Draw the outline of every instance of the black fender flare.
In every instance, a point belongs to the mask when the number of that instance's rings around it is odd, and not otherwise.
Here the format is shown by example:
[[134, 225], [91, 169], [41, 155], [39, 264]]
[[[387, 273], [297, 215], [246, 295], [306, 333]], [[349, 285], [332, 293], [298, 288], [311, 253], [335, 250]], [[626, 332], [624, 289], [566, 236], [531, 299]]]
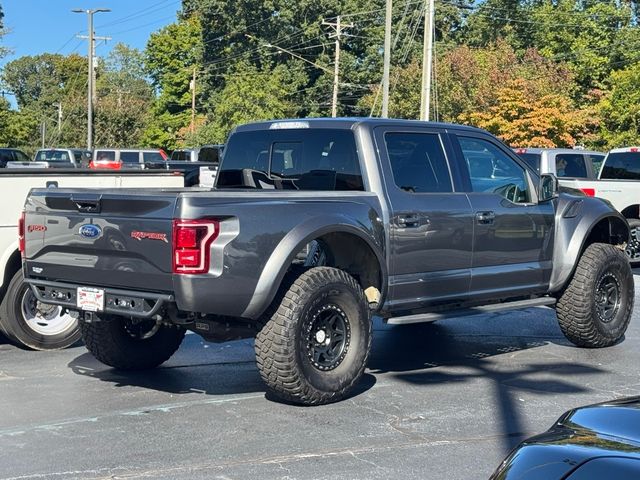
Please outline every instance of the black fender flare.
[[266, 263], [261, 273], [251, 300], [241, 316], [245, 318], [255, 319], [261, 316], [274, 299], [286, 273], [298, 252], [307, 244], [317, 238], [330, 233], [345, 233], [353, 235], [366, 243], [372, 250], [378, 262], [381, 274], [381, 305], [386, 296], [388, 273], [384, 251], [383, 237], [378, 242], [373, 233], [373, 226], [368, 227], [353, 219], [344, 215], [327, 215], [313, 218], [300, 224], [283, 237]]

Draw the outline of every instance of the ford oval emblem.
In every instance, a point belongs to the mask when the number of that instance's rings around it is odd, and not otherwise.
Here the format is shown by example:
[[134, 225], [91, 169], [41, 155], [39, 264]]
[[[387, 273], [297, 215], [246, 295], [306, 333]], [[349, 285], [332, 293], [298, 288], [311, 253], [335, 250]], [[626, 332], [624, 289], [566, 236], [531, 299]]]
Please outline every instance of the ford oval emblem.
[[102, 232], [102, 230], [99, 226], [91, 224], [83, 224], [79, 229], [79, 234], [84, 237], [93, 239], [99, 237]]

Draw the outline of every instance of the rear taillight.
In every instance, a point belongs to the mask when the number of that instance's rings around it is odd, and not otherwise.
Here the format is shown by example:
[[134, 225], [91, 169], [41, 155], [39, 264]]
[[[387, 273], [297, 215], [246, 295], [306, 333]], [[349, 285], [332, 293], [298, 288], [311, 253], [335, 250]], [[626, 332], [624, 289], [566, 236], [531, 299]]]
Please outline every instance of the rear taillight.
[[18, 222], [18, 230], [19, 250], [23, 259], [25, 255], [25, 212], [23, 211], [20, 216]]
[[219, 233], [219, 222], [215, 220], [173, 220], [172, 250], [173, 254], [173, 272], [179, 274], [199, 274], [208, 272], [210, 265], [210, 246], [217, 237]]
[[595, 196], [595, 189], [593, 188], [582, 188], [580, 189], [586, 196], [593, 197]]

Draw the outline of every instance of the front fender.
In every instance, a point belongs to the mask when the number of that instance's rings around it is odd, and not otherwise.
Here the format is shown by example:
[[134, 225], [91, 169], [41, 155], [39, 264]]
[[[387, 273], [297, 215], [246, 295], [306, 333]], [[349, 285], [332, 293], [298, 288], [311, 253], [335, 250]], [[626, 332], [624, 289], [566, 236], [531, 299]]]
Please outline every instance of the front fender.
[[556, 217], [556, 229], [553, 266], [549, 288], [550, 293], [557, 292], [563, 288], [572, 276], [581, 255], [586, 247], [586, 243], [594, 231], [595, 227], [606, 221], [608, 222], [609, 235], [607, 241], [614, 244], [613, 239], [621, 236], [627, 242], [629, 237], [629, 229], [626, 219], [610, 205], [601, 199], [588, 197], [562, 196], [559, 201]]
[[382, 275], [382, 297], [386, 296], [387, 274], [384, 241], [384, 230], [380, 219], [375, 215], [368, 215], [368, 224], [362, 223], [351, 217], [340, 214], [313, 217], [298, 225], [282, 238], [267, 262], [260, 276], [250, 303], [243, 313], [242, 317], [255, 319], [261, 315], [274, 299], [285, 275], [296, 255], [311, 241], [329, 233], [346, 233], [351, 234], [366, 242], [376, 256]]

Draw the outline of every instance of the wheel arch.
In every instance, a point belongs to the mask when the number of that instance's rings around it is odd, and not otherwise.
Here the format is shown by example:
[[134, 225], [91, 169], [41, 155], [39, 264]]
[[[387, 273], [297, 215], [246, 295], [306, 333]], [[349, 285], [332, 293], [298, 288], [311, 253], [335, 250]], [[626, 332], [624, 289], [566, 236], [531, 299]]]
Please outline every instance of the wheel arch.
[[22, 259], [19, 251], [17, 242], [13, 242], [5, 251], [0, 259], [0, 278], [2, 278], [2, 284], [0, 287], [0, 299], [4, 296], [9, 283], [15, 274], [22, 266]]
[[630, 231], [626, 219], [618, 212], [609, 208], [603, 201], [601, 205], [608, 208], [603, 208], [583, 211], [584, 215], [573, 218], [567, 218], [563, 216], [558, 224], [558, 230], [554, 247], [554, 264], [549, 289], [551, 293], [560, 291], [572, 277], [578, 261], [588, 246], [594, 243], [604, 243], [616, 246], [626, 244], [629, 240]]
[[[242, 317], [254, 319], [259, 317], [273, 301], [282, 282], [298, 253], [310, 242], [317, 240], [328, 246], [333, 256], [330, 266], [343, 269], [354, 276], [364, 290], [370, 286], [376, 287], [380, 293], [380, 306], [385, 298], [387, 287], [387, 270], [383, 244], [377, 241], [372, 233], [356, 222], [346, 221], [344, 217], [338, 221], [334, 218], [324, 220], [320, 226], [315, 219], [314, 225], [304, 224], [289, 232], [280, 242], [268, 260], [260, 276], [251, 301], [243, 313]], [[366, 263], [358, 264], [358, 259], [364, 259]], [[370, 280], [374, 284], [366, 285]]]
[[636, 204], [634, 205], [630, 205], [623, 209], [620, 213], [627, 219], [639, 219], [640, 217], [640, 204]]

